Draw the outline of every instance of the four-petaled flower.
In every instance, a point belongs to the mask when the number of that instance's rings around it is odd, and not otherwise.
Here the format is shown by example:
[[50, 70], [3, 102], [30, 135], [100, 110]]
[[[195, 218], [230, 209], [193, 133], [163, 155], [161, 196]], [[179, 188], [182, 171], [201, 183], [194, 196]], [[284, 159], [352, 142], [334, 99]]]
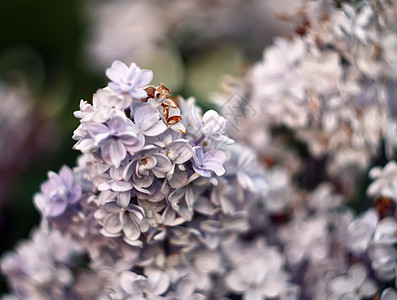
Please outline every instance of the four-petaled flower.
[[73, 185], [74, 181], [72, 170], [65, 165], [60, 170], [59, 175], [52, 171], [48, 172], [48, 180], [41, 185], [42, 194], [35, 195], [35, 203], [45, 216], [50, 217], [58, 217], [65, 213], [68, 207], [76, 204], [80, 200], [82, 193], [82, 188], [77, 185]]
[[[100, 148], [102, 152], [102, 157], [105, 162], [116, 167], [119, 167], [121, 163], [127, 156], [127, 152], [132, 154], [142, 149], [143, 143], [134, 130], [132, 126], [132, 121], [121, 117], [115, 117], [110, 120], [107, 126], [103, 124], [93, 123], [88, 124], [87, 130], [94, 139], [96, 147]], [[131, 123], [130, 127], [127, 123]]]
[[117, 60], [112, 64], [111, 68], [107, 69], [106, 74], [107, 76], [112, 82], [109, 83], [109, 87], [116, 91], [123, 93], [129, 93], [133, 98], [141, 99], [147, 97], [147, 92], [143, 89], [153, 80], [153, 74], [151, 70], [140, 69], [134, 62], [128, 67], [123, 63]]
[[194, 171], [198, 174], [205, 177], [211, 177], [211, 171], [213, 171], [216, 175], [220, 176], [224, 174], [225, 172], [223, 165], [226, 159], [225, 152], [218, 150], [211, 150], [204, 152], [201, 146], [194, 147], [194, 151], [192, 159], [193, 167]]

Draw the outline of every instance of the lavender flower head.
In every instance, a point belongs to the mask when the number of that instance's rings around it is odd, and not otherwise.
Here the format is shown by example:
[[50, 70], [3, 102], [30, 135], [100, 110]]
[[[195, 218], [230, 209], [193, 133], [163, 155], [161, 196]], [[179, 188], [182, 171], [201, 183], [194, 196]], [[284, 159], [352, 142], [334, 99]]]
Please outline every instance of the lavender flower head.
[[112, 82], [109, 83], [109, 87], [116, 91], [124, 93], [129, 93], [133, 97], [139, 99], [143, 98], [147, 96], [147, 93], [143, 89], [152, 81], [153, 75], [152, 71], [139, 68], [134, 62], [128, 67], [123, 63], [119, 61], [114, 61], [111, 68], [107, 69], [106, 74]]
[[48, 180], [41, 185], [42, 194], [35, 195], [35, 203], [44, 216], [52, 218], [58, 217], [65, 213], [68, 207], [75, 205], [80, 199], [82, 195], [82, 188], [78, 185], [74, 185], [74, 178], [72, 170], [68, 167], [64, 165], [59, 171], [59, 175], [53, 172], [48, 172]]

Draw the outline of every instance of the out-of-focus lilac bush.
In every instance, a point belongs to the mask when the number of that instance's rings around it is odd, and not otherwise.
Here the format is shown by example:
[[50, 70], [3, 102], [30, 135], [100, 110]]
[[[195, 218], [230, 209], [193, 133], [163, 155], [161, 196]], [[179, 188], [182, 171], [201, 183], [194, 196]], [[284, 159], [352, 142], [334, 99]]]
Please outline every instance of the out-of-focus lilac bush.
[[[338, 5], [333, 1], [306, 1], [294, 14], [282, 16], [295, 25], [294, 36], [276, 39], [273, 45], [264, 50], [264, 58], [250, 69], [244, 78], [225, 84], [226, 91], [213, 98], [219, 110], [201, 111], [193, 99], [174, 95], [165, 84], [150, 85], [154, 74], [132, 63], [128, 65], [116, 60], [106, 72], [111, 82], [93, 96], [92, 103], [82, 100], [75, 115], [81, 122], [73, 135], [75, 149], [82, 152], [74, 169], [63, 165], [58, 174], [52, 171], [33, 200], [42, 217], [41, 226], [33, 231], [31, 240], [23, 242], [1, 260], [1, 268], [12, 290], [6, 299], [322, 299], [396, 299], [397, 267], [397, 164], [395, 158], [397, 134], [394, 93], [397, 68], [396, 6], [388, 1], [372, 1]], [[364, 175], [370, 179], [363, 194], [361, 185]]]
[[208, 95], [217, 89], [223, 75], [240, 75], [247, 63], [257, 60], [264, 46], [270, 44], [273, 36], [290, 31], [291, 25], [276, 18], [276, 11], [283, 10], [288, 6], [297, 6], [294, 0], [283, 0], [273, 1], [251, 0], [242, 1], [238, 0], [193, 1], [175, 0], [167, 1], [151, 0], [136, 0], [96, 1], [87, 1], [86, 12], [91, 24], [90, 30], [87, 34], [86, 59], [90, 68], [101, 72], [115, 60], [133, 61], [154, 71], [154, 82], [158, 83], [167, 78], [167, 86], [175, 91], [182, 92], [186, 95], [193, 95], [203, 103], [208, 102]]

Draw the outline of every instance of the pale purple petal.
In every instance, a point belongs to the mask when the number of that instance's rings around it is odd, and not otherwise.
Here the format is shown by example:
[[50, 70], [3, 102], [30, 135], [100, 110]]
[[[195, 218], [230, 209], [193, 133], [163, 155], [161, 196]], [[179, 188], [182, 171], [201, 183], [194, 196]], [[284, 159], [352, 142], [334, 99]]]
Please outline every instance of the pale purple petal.
[[64, 213], [68, 205], [69, 204], [65, 201], [59, 198], [55, 198], [57, 199], [51, 199], [49, 206], [48, 215], [51, 217], [57, 217]]
[[138, 162], [137, 160], [134, 160], [129, 163], [128, 163], [123, 172], [123, 179], [127, 181], [131, 178], [136, 168], [136, 166]]
[[248, 285], [244, 282], [241, 279], [236, 272], [231, 272], [226, 276], [226, 280], [225, 280], [228, 287], [232, 290], [238, 292], [243, 292], [248, 289]]
[[134, 120], [136, 124], [139, 128], [140, 132], [148, 136], [156, 136], [164, 132], [168, 128], [164, 123], [159, 117], [156, 110], [151, 107], [147, 105], [140, 108], [136, 111], [134, 116]]
[[118, 180], [120, 181], [113, 181], [111, 184], [111, 188], [113, 191], [120, 192], [125, 192], [131, 190], [133, 187], [132, 183], [122, 180]]
[[204, 177], [211, 177], [211, 172], [208, 170], [203, 169], [199, 168], [194, 165], [193, 164], [193, 168], [196, 173]]
[[396, 243], [397, 243], [397, 224], [396, 220], [392, 217], [388, 217], [380, 221], [375, 231], [373, 240], [377, 243], [380, 243], [392, 245]]
[[135, 173], [133, 176], [133, 180], [136, 185], [140, 187], [145, 188], [149, 187], [153, 182], [154, 178], [154, 175], [151, 173], [149, 173], [149, 175], [138, 177]]
[[65, 165], [63, 165], [60, 170], [59, 172], [59, 176], [62, 180], [66, 187], [70, 189], [72, 187], [74, 179], [73, 176], [72, 170], [68, 167]]
[[120, 117], [115, 117], [111, 119], [109, 123], [109, 129], [116, 133], [123, 133], [126, 129], [127, 125], [126, 124], [126, 120]]
[[120, 212], [120, 208], [118, 204], [116, 202], [112, 201], [113, 202], [108, 202], [103, 205], [103, 209], [104, 209], [109, 212], [115, 214]]
[[94, 137], [95, 137], [100, 134], [109, 134], [109, 128], [106, 126], [102, 124], [96, 123], [91, 122], [91, 123], [86, 124], [86, 129], [91, 136]]
[[117, 168], [119, 167], [122, 160], [126, 157], [127, 153], [125, 148], [123, 144], [120, 140], [114, 140], [110, 145], [109, 150], [109, 154], [113, 164]]
[[138, 225], [131, 217], [129, 213], [124, 213], [122, 216], [123, 226], [123, 230], [127, 238], [131, 240], [135, 240], [139, 238], [140, 234], [140, 230]]
[[111, 68], [107, 69], [106, 72], [107, 77], [111, 80], [117, 83], [121, 83], [125, 77], [128, 73], [128, 68], [125, 64], [120, 61], [117, 60], [113, 62]]
[[153, 78], [153, 72], [150, 70], [145, 70], [145, 69], [141, 71], [141, 75], [139, 79], [136, 83], [137, 86], [141, 87], [149, 85]]
[[49, 198], [51, 198], [52, 193], [57, 189], [59, 185], [55, 184], [55, 182], [50, 180], [49, 180], [45, 182], [41, 185], [41, 190], [44, 195]]
[[242, 300], [263, 300], [264, 298], [261, 292], [258, 288], [249, 288], [244, 292]]
[[70, 191], [70, 195], [68, 199], [69, 204], [73, 204], [77, 203], [80, 199], [82, 194], [82, 187], [80, 186], [73, 186]]
[[153, 271], [148, 274], [148, 285], [151, 292], [155, 295], [159, 295], [163, 293], [168, 289], [170, 282], [168, 275], [162, 272], [158, 271]]
[[122, 229], [122, 225], [119, 218], [118, 214], [108, 214], [105, 218], [103, 222], [103, 226], [107, 232], [111, 233], [112, 234], [118, 234]]
[[352, 266], [351, 266], [348, 272], [352, 279], [355, 286], [360, 286], [364, 281], [366, 277], [367, 273], [366, 268], [361, 264], [356, 264]]
[[129, 94], [133, 97], [139, 99], [146, 98], [147, 96], [147, 92], [145, 90], [141, 89], [134, 89], [136, 88], [129, 90]]
[[343, 294], [347, 293], [351, 291], [355, 288], [354, 284], [351, 279], [349, 279], [345, 277], [337, 277], [332, 280], [329, 282], [330, 287], [334, 293], [339, 294]]
[[132, 272], [126, 271], [122, 273], [120, 277], [120, 284], [123, 289], [124, 290], [129, 293], [131, 294], [135, 294], [136, 292], [133, 288], [133, 282], [139, 277], [143, 278], [142, 277]]
[[169, 159], [173, 161], [176, 164], [180, 164], [184, 163], [190, 159], [191, 158], [192, 158], [194, 152], [193, 149], [190, 144], [189, 145], [187, 141], [176, 141], [172, 143], [172, 144], [168, 146], [168, 155]]
[[377, 287], [375, 283], [371, 280], [368, 280], [367, 278], [360, 288], [360, 290], [361, 294], [365, 297], [369, 297], [375, 295], [375, 294], [377, 291]]
[[158, 154], [154, 157], [156, 157], [157, 163], [155, 167], [154, 167], [152, 171], [156, 177], [160, 178], [164, 178], [166, 174], [167, 173], [172, 170], [172, 165], [169, 159], [165, 155], [161, 154]]
[[144, 89], [150, 82], [153, 76], [152, 71], [148, 70], [141, 70], [134, 62], [128, 67], [123, 63], [119, 61], [115, 61], [112, 65], [111, 68], [107, 69], [106, 74], [111, 81], [108, 85], [112, 89], [119, 92], [130, 93], [130, 95], [136, 98], [142, 98], [147, 97], [147, 93]]

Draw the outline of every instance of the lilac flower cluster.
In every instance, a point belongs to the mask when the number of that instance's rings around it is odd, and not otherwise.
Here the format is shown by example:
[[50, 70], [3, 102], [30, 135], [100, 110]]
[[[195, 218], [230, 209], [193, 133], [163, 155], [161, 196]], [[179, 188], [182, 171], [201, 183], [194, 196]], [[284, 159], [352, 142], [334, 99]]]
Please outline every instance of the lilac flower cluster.
[[[390, 156], [395, 140], [395, 116], [390, 115], [396, 108], [393, 89], [397, 75], [395, 25], [396, 7], [386, 1], [360, 1], [359, 5], [344, 4], [339, 9], [330, 1], [303, 1], [302, 7], [294, 14], [283, 16], [295, 26], [296, 35], [276, 38], [273, 45], [264, 50], [262, 60], [254, 65], [247, 75], [245, 81], [232, 88], [233, 93], [237, 92], [249, 100], [249, 105], [254, 109], [261, 112], [259, 116], [245, 121], [234, 135], [237, 140], [245, 140], [259, 152], [266, 154], [269, 148], [273, 128], [282, 126], [290, 130], [305, 144], [312, 155], [319, 158], [327, 157], [328, 172], [333, 175], [351, 168], [358, 168], [362, 170], [369, 167], [372, 158], [379, 153], [379, 144], [384, 137]], [[216, 101], [222, 105], [231, 95], [227, 94], [218, 96]], [[256, 135], [245, 135], [250, 130], [256, 131]], [[259, 144], [257, 136], [265, 137]]]
[[[79, 158], [77, 167], [72, 170], [64, 165], [58, 174], [49, 171], [47, 180], [41, 187], [41, 192], [35, 195], [34, 201], [42, 216], [42, 223], [38, 235], [68, 235], [80, 248], [80, 257], [88, 256], [87, 267], [73, 269], [74, 277], [64, 285], [54, 284], [58, 299], [104, 297], [104, 299], [149, 298], [189, 299], [193, 297], [203, 298], [213, 293], [228, 293], [217, 288], [226, 285], [225, 276], [238, 252], [225, 250], [225, 255], [218, 251], [222, 248], [240, 247], [238, 236], [249, 231], [248, 209], [262, 191], [265, 180], [261, 174], [263, 169], [255, 167], [255, 155], [224, 135], [228, 121], [212, 109], [203, 114], [191, 98], [173, 97], [166, 85], [150, 86], [152, 71], [141, 69], [134, 64], [127, 66], [117, 60], [106, 72], [111, 81], [108, 87], [100, 90], [94, 95], [92, 104], [82, 100], [75, 115], [81, 123], [72, 136], [77, 142], [74, 147], [83, 153]], [[9, 276], [12, 286], [19, 282], [14, 290], [16, 298], [28, 298], [38, 292], [44, 298], [53, 298], [53, 292], [39, 285], [25, 283], [9, 266], [10, 254], [3, 259], [2, 269]], [[282, 262], [273, 270], [283, 278], [288, 278]], [[56, 260], [43, 268], [53, 270], [60, 262]], [[66, 242], [49, 237], [60, 248]], [[96, 288], [84, 289], [85, 283], [95, 283]], [[17, 260], [22, 264], [32, 258], [22, 256]], [[223, 245], [227, 236], [234, 246]], [[281, 255], [273, 246], [271, 253]], [[66, 267], [74, 268], [73, 260]], [[35, 247], [28, 243], [27, 248]]]
[[[375, 71], [363, 68], [356, 51], [368, 51], [361, 43], [389, 35], [391, 16], [397, 12], [386, 0], [336, 8], [329, 0], [306, 3], [296, 18], [303, 23], [292, 40], [280, 39], [267, 52], [265, 61], [255, 67], [246, 87], [242, 82], [237, 85], [254, 109], [260, 105], [261, 120], [243, 119], [233, 137], [239, 142], [248, 142], [250, 149], [224, 135], [230, 122], [213, 110], [202, 113], [192, 98], [174, 97], [166, 85], [150, 86], [152, 73], [133, 64], [127, 66], [116, 60], [108, 71], [109, 85], [95, 94], [91, 104], [82, 100], [75, 116], [81, 120], [72, 137], [77, 141], [74, 148], [82, 152], [75, 168], [62, 167], [59, 174], [51, 172], [34, 201], [42, 215], [41, 226], [30, 240], [2, 259], [1, 266], [12, 288], [9, 299], [243, 299], [250, 300], [273, 299], [397, 299], [397, 163], [390, 159], [396, 148], [397, 133], [393, 126], [384, 131], [382, 122], [372, 123], [364, 116], [387, 117], [389, 125], [397, 121], [384, 105], [391, 96], [384, 84], [391, 76], [386, 66]], [[345, 153], [363, 149], [367, 166], [379, 148], [382, 138], [388, 144], [383, 159], [389, 161], [383, 166], [373, 166], [368, 173], [371, 181], [366, 190], [367, 197], [359, 194], [357, 181], [352, 180], [346, 185], [339, 184], [351, 175], [347, 166], [335, 164], [340, 157], [346, 164], [354, 165], [357, 159]], [[313, 131], [324, 137], [320, 153], [327, 153], [330, 170], [316, 170], [315, 141], [318, 137]], [[385, 43], [383, 54], [373, 60], [378, 64], [389, 64], [393, 56]], [[362, 203], [370, 208], [357, 213], [351, 206], [350, 200], [358, 194]], [[289, 134], [310, 151], [292, 151]], [[355, 168], [354, 174], [364, 175], [363, 168]], [[330, 142], [334, 138], [343, 140], [335, 144]]]

